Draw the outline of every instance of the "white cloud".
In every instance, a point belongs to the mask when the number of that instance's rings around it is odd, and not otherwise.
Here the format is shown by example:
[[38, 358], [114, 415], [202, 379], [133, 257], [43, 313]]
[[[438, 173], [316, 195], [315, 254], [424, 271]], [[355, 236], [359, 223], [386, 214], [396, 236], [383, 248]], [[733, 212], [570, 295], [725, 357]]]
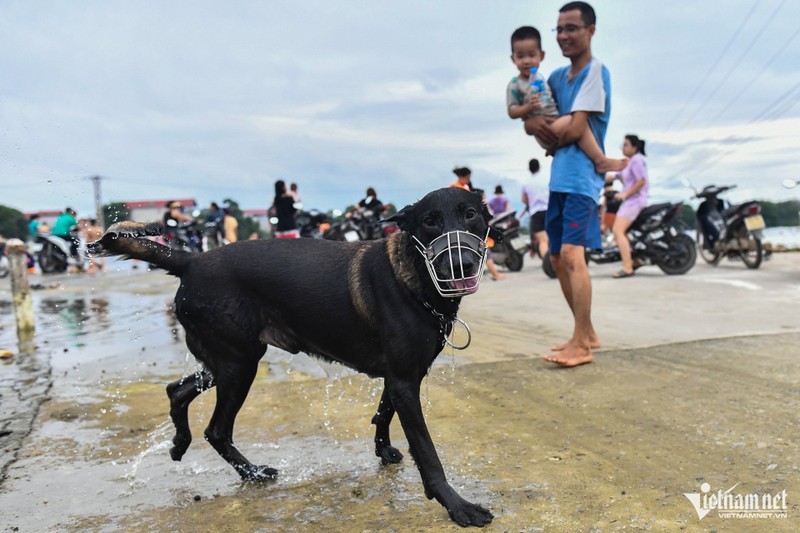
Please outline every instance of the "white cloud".
[[[496, 4], [473, 0], [390, 4], [367, 2], [239, 2], [235, 6], [211, 1], [172, 4], [92, 1], [79, 5], [46, 0], [38, 3], [11, 1], [0, 4], [0, 180], [3, 202], [26, 210], [63, 207], [66, 202], [86, 211], [93, 207], [85, 178], [96, 173], [108, 177], [103, 190], [113, 199], [163, 198], [178, 194], [195, 196], [201, 204], [231, 196], [245, 207], [264, 207], [277, 177], [299, 182], [307, 204], [322, 208], [341, 207], [356, 200], [366, 186], [375, 185], [388, 201], [405, 203], [451, 181], [453, 164], [468, 164], [483, 187], [527, 181], [527, 160], [538, 156], [547, 175], [550, 164], [534, 140], [505, 115], [505, 85], [513, 74], [508, 41], [511, 30], [532, 23], [543, 31], [546, 73], [563, 64], [551, 31], [563, 0]], [[792, 59], [800, 56], [800, 40], [790, 41], [800, 7], [788, 2], [755, 45], [743, 51], [780, 0], [765, 0], [717, 67], [712, 64], [752, 5], [750, 0], [727, 1], [724, 18], [719, 16], [719, 5], [682, 0], [668, 5], [648, 2], [634, 9], [621, 9], [618, 1], [596, 0], [599, 23], [593, 49], [613, 73], [613, 115], [606, 143], [610, 155], [616, 155], [624, 133], [638, 133], [647, 140], [654, 195], [678, 193], [666, 180], [685, 173], [698, 182], [736, 182], [739, 195], [758, 193], [775, 200], [797, 197], [779, 186], [782, 178], [799, 175], [792, 141], [800, 136], [799, 109], [789, 108], [776, 120], [747, 126], [762, 110], [783, 111], [775, 100], [800, 80]], [[691, 119], [685, 127], [666, 128], [701, 81], [704, 85], [684, 111]], [[705, 108], [693, 113], [732, 64], [738, 66]], [[751, 142], [731, 144], [731, 138], [753, 138]], [[766, 70], [768, 60], [785, 45], [783, 51]], [[734, 102], [717, 121], [711, 119]]]

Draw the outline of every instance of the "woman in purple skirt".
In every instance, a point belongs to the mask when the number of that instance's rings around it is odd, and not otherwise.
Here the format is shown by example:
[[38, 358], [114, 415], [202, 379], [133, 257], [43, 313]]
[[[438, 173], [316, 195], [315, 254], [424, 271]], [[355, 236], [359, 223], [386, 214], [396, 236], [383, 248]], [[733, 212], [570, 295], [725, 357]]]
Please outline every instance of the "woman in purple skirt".
[[624, 170], [607, 174], [607, 182], [617, 179], [621, 180], [623, 188], [622, 192], [616, 194], [616, 199], [623, 201], [617, 212], [612, 231], [620, 252], [622, 263], [622, 269], [613, 275], [614, 278], [625, 278], [634, 275], [635, 266], [632, 260], [630, 244], [626, 234], [631, 225], [648, 202], [648, 176], [645, 158], [645, 141], [636, 135], [628, 134], [625, 138], [622, 150], [624, 156], [630, 159]]

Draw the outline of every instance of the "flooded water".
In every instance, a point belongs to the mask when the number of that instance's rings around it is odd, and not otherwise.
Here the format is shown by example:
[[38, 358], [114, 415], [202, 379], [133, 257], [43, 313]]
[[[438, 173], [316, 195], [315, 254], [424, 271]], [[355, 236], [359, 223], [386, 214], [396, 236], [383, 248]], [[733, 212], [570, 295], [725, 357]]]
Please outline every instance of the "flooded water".
[[[104, 287], [64, 288], [71, 280], [64, 278], [57, 288], [51, 277], [44, 280], [56, 288], [32, 293], [37, 321], [37, 351], [47, 354], [52, 374], [51, 400], [42, 405], [34, 431], [18, 459], [9, 470], [2, 499], [5, 510], [14, 510], [12, 524], [24, 532], [62, 529], [108, 531], [152, 526], [152, 518], [137, 523], [131, 513], [194, 505], [199, 501], [265, 497], [286, 498], [284, 491], [301, 489], [322, 479], [353, 486], [345, 491], [355, 501], [369, 496], [356, 480], [362, 476], [390, 477], [396, 500], [425, 504], [415, 467], [389, 473], [373, 454], [371, 419], [382, 391], [382, 381], [368, 379], [345, 368], [271, 348], [264, 359], [254, 389], [268, 381], [269, 410], [265, 413], [254, 391], [236, 422], [249, 433], [239, 446], [245, 455], [268, 463], [282, 472], [277, 481], [263, 487], [242, 483], [236, 474], [201, 437], [213, 407], [214, 392], [200, 396], [189, 409], [195, 441], [181, 463], [172, 462], [168, 453], [174, 431], [169, 418], [165, 384], [199, 369], [183, 343], [183, 332], [175, 319], [171, 304], [175, 283], [158, 273], [108, 274], [128, 284], [125, 290], [106, 290], [110, 279], [104, 279]], [[297, 510], [293, 519], [301, 526], [336, 511], [316, 505]], [[2, 328], [0, 347], [14, 344], [12, 327]], [[5, 325], [14, 315], [10, 304], [0, 307]], [[49, 512], [34, 516], [22, 511], [32, 504]], [[282, 413], [283, 403], [301, 407], [302, 418], [295, 409]], [[353, 410], [361, 411], [357, 419], [349, 416]]]
[[[392, 424], [393, 444], [407, 456], [401, 464], [382, 467], [373, 450], [374, 427], [370, 425], [383, 384], [342, 368], [270, 348], [237, 421], [235, 443], [251, 461], [279, 469], [276, 482], [247, 485], [201, 437], [214, 405], [215, 390], [200, 396], [189, 409], [194, 441], [180, 463], [168, 456], [173, 434], [165, 388], [168, 383], [197, 370], [170, 307], [177, 282], [164, 274], [127, 271], [94, 278], [42, 278], [59, 287], [33, 291], [37, 321], [36, 356], [48, 361], [51, 384], [34, 424], [0, 488], [3, 531], [459, 531], [439, 504], [427, 500], [398, 422]], [[464, 352], [444, 351], [423, 384], [422, 406], [450, 482], [464, 497], [490, 508], [497, 517], [490, 528], [500, 531], [709, 531], [761, 531], [762, 523], [705, 518], [701, 524], [683, 493], [695, 490], [704, 480], [726, 489], [740, 480], [751, 490], [800, 494], [800, 431], [793, 421], [800, 404], [795, 394], [800, 378], [794, 357], [800, 334], [742, 337], [600, 353], [600, 362], [576, 371], [559, 371], [522, 351], [517, 320], [497, 298], [510, 300], [519, 290], [514, 281], [488, 285], [473, 307], [480, 315], [466, 315], [476, 335], [474, 345]], [[12, 308], [0, 298], [0, 347], [15, 346]], [[794, 500], [789, 519], [771, 522], [771, 531], [795, 531], [799, 514]], [[518, 279], [558, 289], [533, 270]], [[3, 363], [4, 372], [24, 365], [25, 355]], [[673, 301], [684, 293], [668, 286], [665, 294]], [[686, 278], [686, 295], [691, 296], [698, 281]], [[607, 300], [602, 282], [595, 291]], [[512, 310], [526, 309], [527, 299]]]

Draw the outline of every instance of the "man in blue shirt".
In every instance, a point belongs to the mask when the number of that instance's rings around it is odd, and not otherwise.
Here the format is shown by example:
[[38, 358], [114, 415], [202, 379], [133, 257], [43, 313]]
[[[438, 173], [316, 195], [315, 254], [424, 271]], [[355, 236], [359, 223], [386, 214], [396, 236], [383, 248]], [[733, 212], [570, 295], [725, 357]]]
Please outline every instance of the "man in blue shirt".
[[53, 236], [57, 236], [66, 240], [70, 240], [72, 228], [77, 225], [76, 212], [68, 206], [63, 213], [59, 215], [51, 232]]
[[558, 275], [562, 291], [574, 317], [573, 337], [565, 343], [551, 348], [555, 353], [545, 356], [545, 360], [564, 366], [570, 367], [592, 362], [592, 349], [600, 348], [600, 342], [591, 322], [591, 281], [584, 257], [585, 248], [601, 248], [597, 201], [604, 183], [604, 177], [596, 173], [592, 162], [578, 146], [577, 141], [586, 129], [590, 128], [602, 150], [610, 113], [610, 78], [608, 70], [598, 61], [592, 57], [591, 40], [595, 32], [596, 17], [593, 8], [585, 2], [571, 2], [560, 8], [557, 29], [557, 41], [564, 56], [570, 59], [571, 64], [553, 71], [548, 81], [561, 115], [572, 114], [572, 122], [558, 137], [543, 118], [536, 124], [534, 134], [548, 143], [554, 143], [554, 157], [551, 170], [550, 197], [546, 221], [552, 261]]
[[78, 248], [78, 244], [71, 234], [73, 227], [77, 226], [76, 212], [68, 206], [63, 213], [58, 217], [51, 232], [55, 236], [62, 238], [70, 244], [70, 252], [73, 257], [77, 256]]

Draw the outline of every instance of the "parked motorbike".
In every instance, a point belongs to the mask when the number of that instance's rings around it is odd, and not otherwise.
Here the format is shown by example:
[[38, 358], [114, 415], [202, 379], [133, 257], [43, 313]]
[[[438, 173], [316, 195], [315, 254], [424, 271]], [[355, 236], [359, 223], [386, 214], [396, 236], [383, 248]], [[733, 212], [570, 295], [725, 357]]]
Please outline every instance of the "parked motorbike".
[[762, 230], [766, 227], [758, 202], [750, 201], [736, 205], [728, 203], [718, 196], [736, 187], [708, 185], [699, 192], [695, 190], [695, 197], [703, 200], [698, 208], [696, 230], [698, 251], [705, 261], [716, 266], [723, 257], [740, 258], [749, 269], [757, 269], [761, 264], [764, 254], [762, 243]]
[[350, 216], [339, 222], [333, 224], [321, 235], [325, 239], [352, 242], [362, 240], [372, 240], [386, 237], [397, 230], [396, 225], [383, 221], [371, 210], [358, 210], [352, 212]]
[[350, 218], [348, 218], [332, 224], [328, 229], [323, 232], [322, 237], [323, 239], [339, 241], [353, 242], [363, 240], [361, 231], [357, 223]]
[[[65, 272], [69, 266], [74, 266], [80, 270], [87, 270], [89, 261], [86, 252], [86, 244], [82, 233], [75, 228], [71, 231], [69, 240], [47, 233], [37, 233], [37, 241], [41, 246], [37, 257], [40, 268], [43, 274]], [[77, 253], [73, 255], [73, 242]]]
[[503, 238], [498, 243], [493, 240], [489, 241], [489, 246], [492, 252], [492, 258], [496, 264], [505, 266], [511, 271], [516, 272], [522, 269], [525, 255], [529, 249], [529, 241], [520, 235], [520, 222], [516, 215], [516, 211], [511, 210], [493, 217], [489, 222], [490, 226], [502, 232]]
[[[202, 234], [198, 223], [194, 220], [178, 222], [174, 219], [167, 219], [164, 234], [155, 240], [163, 243], [173, 249], [178, 250], [186, 251], [190, 253], [199, 253], [203, 251]], [[148, 263], [148, 270], [156, 270], [160, 268], [154, 264]], [[204, 227], [204, 230], [211, 229]]]
[[221, 220], [206, 220], [203, 224], [203, 235], [204, 239], [201, 239], [201, 249], [208, 250], [216, 248], [222, 245], [222, 235]]
[[166, 244], [174, 249], [187, 251], [191, 253], [197, 253], [202, 252], [202, 236], [197, 222], [193, 220], [178, 223], [175, 219], [168, 219], [164, 236]]
[[[643, 265], [656, 265], [667, 275], [681, 275], [689, 271], [696, 262], [697, 252], [694, 240], [682, 231], [676, 218], [682, 207], [682, 202], [676, 203], [659, 203], [644, 208], [633, 223], [627, 233], [634, 262]], [[586, 250], [586, 260], [600, 264], [622, 261], [617, 245], [611, 245], [598, 250]], [[550, 278], [558, 277], [547, 252], [543, 261], [543, 269]]]
[[330, 227], [327, 214], [315, 209], [298, 212], [295, 217], [299, 230], [301, 238], [322, 238], [323, 232]]

